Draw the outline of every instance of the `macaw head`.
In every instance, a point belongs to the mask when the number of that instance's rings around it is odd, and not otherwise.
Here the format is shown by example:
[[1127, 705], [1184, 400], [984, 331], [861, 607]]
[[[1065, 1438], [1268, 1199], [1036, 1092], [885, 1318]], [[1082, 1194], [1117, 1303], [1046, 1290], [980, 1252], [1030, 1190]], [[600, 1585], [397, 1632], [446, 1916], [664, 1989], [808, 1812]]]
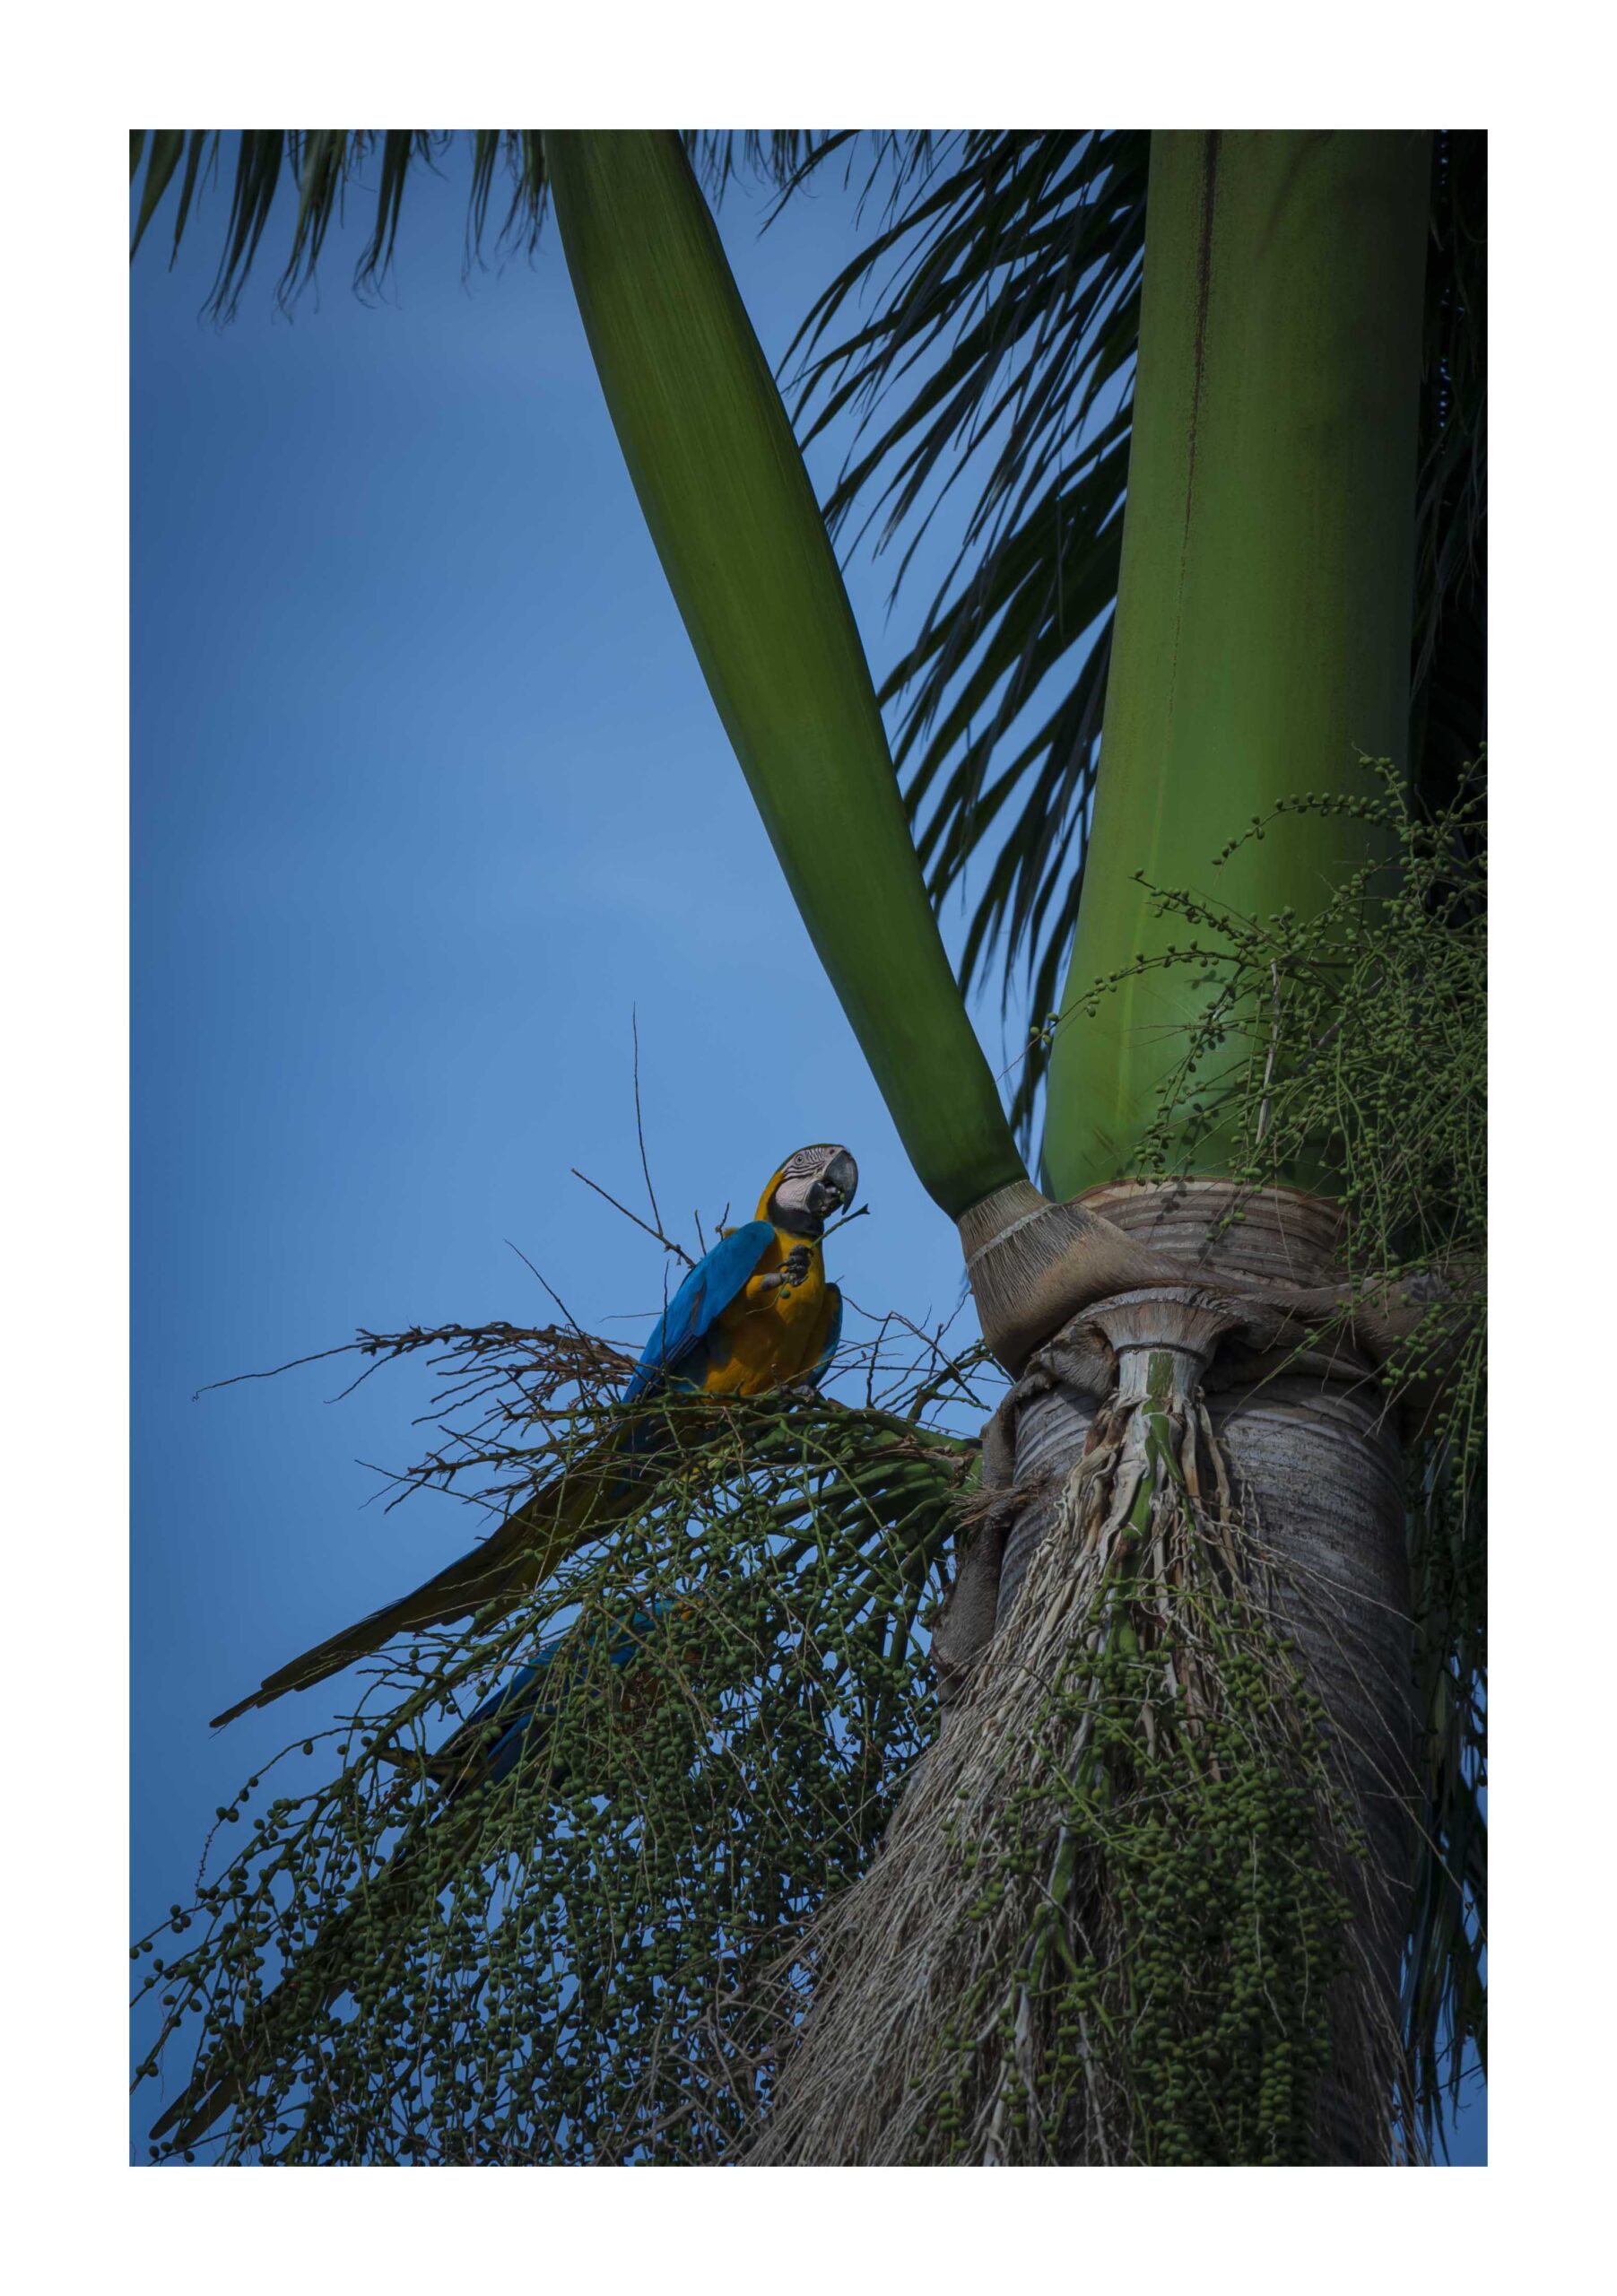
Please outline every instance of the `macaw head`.
[[822, 1234], [827, 1217], [851, 1203], [857, 1190], [859, 1171], [848, 1149], [835, 1144], [822, 1144], [799, 1149], [774, 1173], [761, 1197], [756, 1216], [795, 1236], [815, 1239]]

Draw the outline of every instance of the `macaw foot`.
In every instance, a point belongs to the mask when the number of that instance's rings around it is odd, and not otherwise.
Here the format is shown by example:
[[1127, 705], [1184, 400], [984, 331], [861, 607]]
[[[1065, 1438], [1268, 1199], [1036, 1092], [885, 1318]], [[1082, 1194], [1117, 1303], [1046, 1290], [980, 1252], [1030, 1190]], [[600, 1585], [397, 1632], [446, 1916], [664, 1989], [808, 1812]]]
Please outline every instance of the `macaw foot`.
[[811, 1260], [807, 1247], [798, 1245], [789, 1252], [780, 1270], [761, 1279], [761, 1288], [770, 1293], [789, 1289], [803, 1283], [809, 1274]]

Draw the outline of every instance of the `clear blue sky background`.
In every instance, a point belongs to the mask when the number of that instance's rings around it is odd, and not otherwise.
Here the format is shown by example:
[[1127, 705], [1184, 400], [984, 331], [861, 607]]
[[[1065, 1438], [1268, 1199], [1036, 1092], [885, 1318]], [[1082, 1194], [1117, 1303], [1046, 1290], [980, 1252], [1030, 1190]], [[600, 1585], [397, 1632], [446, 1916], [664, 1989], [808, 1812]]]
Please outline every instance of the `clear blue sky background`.
[[[425, 1576], [468, 1543], [469, 1518], [448, 1501], [381, 1512], [370, 1463], [406, 1464], [421, 1388], [383, 1375], [338, 1407], [329, 1365], [193, 1399], [200, 1386], [379, 1328], [550, 1316], [518, 1244], [585, 1326], [638, 1338], [663, 1291], [657, 1248], [568, 1175], [575, 1163], [639, 1208], [629, 1027], [638, 1006], [648, 1148], [670, 1222], [743, 1208], [787, 1150], [828, 1136], [854, 1146], [873, 1213], [835, 1240], [836, 1273], [855, 1300], [925, 1319], [949, 1312], [961, 1292], [954, 1231], [919, 1190], [787, 895], [664, 585], [603, 406], [557, 245], [462, 283], [463, 181], [414, 183], [388, 301], [367, 309], [347, 289], [353, 232], [330, 244], [319, 295], [274, 316], [268, 265], [227, 331], [199, 321], [215, 239], [204, 230], [168, 273], [161, 242], [143, 249], [133, 278], [133, 1913], [136, 1931], [188, 1892], [213, 1811], [293, 1733], [329, 1719], [341, 1697], [319, 1689], [212, 1735], [206, 1719], [290, 1655]], [[855, 242], [855, 199], [831, 177], [760, 237], [764, 196], [733, 187], [720, 220], [743, 296], [772, 361]], [[878, 673], [894, 655], [883, 568], [851, 569], [853, 602]], [[1482, 2116], [1462, 2116], [1455, 2158], [1481, 2159]], [[719, 909], [745, 963], [726, 965], [711, 920]], [[813, 465], [822, 491], [839, 452], [834, 439]], [[944, 544], [916, 568], [914, 613]]]

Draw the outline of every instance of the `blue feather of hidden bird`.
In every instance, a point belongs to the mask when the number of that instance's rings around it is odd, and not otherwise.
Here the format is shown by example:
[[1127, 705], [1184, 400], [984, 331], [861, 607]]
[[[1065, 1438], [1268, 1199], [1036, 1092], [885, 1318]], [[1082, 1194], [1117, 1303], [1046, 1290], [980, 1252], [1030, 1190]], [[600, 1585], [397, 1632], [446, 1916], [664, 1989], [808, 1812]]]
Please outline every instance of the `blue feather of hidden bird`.
[[[549, 1719], [554, 1706], [539, 1701], [553, 1664], [570, 1640], [570, 1631], [548, 1639], [509, 1682], [483, 1700], [437, 1758], [438, 1765], [476, 1743], [482, 1727], [503, 1715], [511, 1716], [507, 1726], [471, 1768], [463, 1782], [499, 1783], [514, 1768], [535, 1726]], [[609, 1665], [621, 1669], [643, 1648], [646, 1639], [671, 1615], [674, 1605], [656, 1598], [612, 1635], [604, 1652]]]

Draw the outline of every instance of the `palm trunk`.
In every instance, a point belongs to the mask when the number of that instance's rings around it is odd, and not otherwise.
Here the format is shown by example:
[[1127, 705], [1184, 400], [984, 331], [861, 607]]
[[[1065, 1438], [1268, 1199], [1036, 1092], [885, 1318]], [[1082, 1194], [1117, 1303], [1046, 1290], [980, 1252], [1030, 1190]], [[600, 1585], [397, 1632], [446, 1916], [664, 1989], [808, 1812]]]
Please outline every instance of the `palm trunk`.
[[[1334, 1883], [1352, 1907], [1347, 1962], [1331, 1985], [1326, 2057], [1307, 2085], [1301, 2158], [1324, 2165], [1374, 2164], [1390, 2158], [1389, 2117], [1397, 2074], [1396, 1996], [1410, 1847], [1410, 1662], [1401, 1446], [1370, 1367], [1344, 1342], [1265, 1353], [1242, 1301], [1330, 1284], [1339, 1235], [1333, 1206], [1288, 1190], [1242, 1196], [1240, 1225], [1223, 1226], [1235, 1191], [1221, 1182], [1100, 1188], [1088, 1208], [1152, 1255], [1156, 1282], [1087, 1308], [1029, 1362], [985, 1444], [986, 1500], [953, 1610], [938, 1632], [949, 1701], [943, 1736], [918, 1768], [874, 1869], [827, 1913], [816, 2002], [771, 2118], [749, 2158], [760, 2164], [1126, 2163], [1175, 2159], [1139, 2086], [1104, 2064], [1064, 2075], [1059, 2034], [1020, 1971], [1053, 1906], [1063, 1958], [1149, 1955], [1151, 1942], [1108, 1934], [1108, 1875], [1062, 1864], [1068, 1823], [1048, 1784], [1082, 1756], [1082, 1725], [1064, 1746], [1051, 1694], [1081, 1642], [1134, 1636], [1132, 1626], [1100, 1627], [1119, 1526], [1139, 1502], [1129, 1464], [1151, 1440], [1150, 1367], [1168, 1373], [1178, 1445], [1200, 1425], [1199, 1480], [1183, 1561], [1166, 1557], [1155, 1598], [1174, 1604], [1173, 1581], [1233, 1532], [1256, 1596], [1248, 1615], [1253, 1636], [1276, 1623], [1323, 1704], [1336, 1811], [1321, 1821]], [[996, 1927], [986, 1915], [981, 1857], [1020, 1801], [1032, 1812], [1014, 1839], [1031, 1862], [1030, 1896]], [[975, 2026], [968, 2076], [943, 2045], [966, 2005]], [[1248, 1841], [1208, 1826], [1205, 1855], [1239, 1861]], [[1269, 2158], [1233, 2130], [1227, 2154], [1203, 2149], [1187, 2158]], [[1161, 1540], [1174, 1495], [1154, 1497], [1146, 1538]], [[1183, 1908], [1161, 1914], [1161, 1943], [1174, 1950]], [[1195, 1687], [1182, 1661], [1178, 1694], [1189, 1710]], [[1365, 1835], [1365, 1856], [1341, 1848], [1355, 1828]]]
[[[1237, 1334], [1199, 1358], [1199, 1384], [1213, 1432], [1240, 1487], [1240, 1511], [1269, 1565], [1288, 1632], [1325, 1707], [1343, 1769], [1346, 1795], [1367, 1832], [1370, 1856], [1345, 1876], [1355, 1901], [1358, 1958], [1339, 1987], [1331, 2061], [1318, 2094], [1319, 2160], [1336, 2165], [1385, 2161], [1397, 1982], [1412, 1844], [1411, 1646], [1402, 1448], [1395, 1416], [1375, 1386], [1374, 1366], [1346, 1345], [1259, 1352]], [[1329, 1203], [1277, 1188], [1255, 1196], [1215, 1182], [1095, 1188], [1084, 1202], [1212, 1289], [1233, 1276], [1278, 1288], [1329, 1285], [1336, 1277], [1341, 1224]], [[1006, 1530], [995, 1619], [1009, 1631], [1033, 1554], [1054, 1524], [1057, 1493], [1079, 1467], [1105, 1392], [1082, 1363], [1052, 1349], [1052, 1368], [1015, 1413], [1014, 1483], [1033, 1492]], [[1240, 1225], [1220, 1226], [1239, 1202]]]

